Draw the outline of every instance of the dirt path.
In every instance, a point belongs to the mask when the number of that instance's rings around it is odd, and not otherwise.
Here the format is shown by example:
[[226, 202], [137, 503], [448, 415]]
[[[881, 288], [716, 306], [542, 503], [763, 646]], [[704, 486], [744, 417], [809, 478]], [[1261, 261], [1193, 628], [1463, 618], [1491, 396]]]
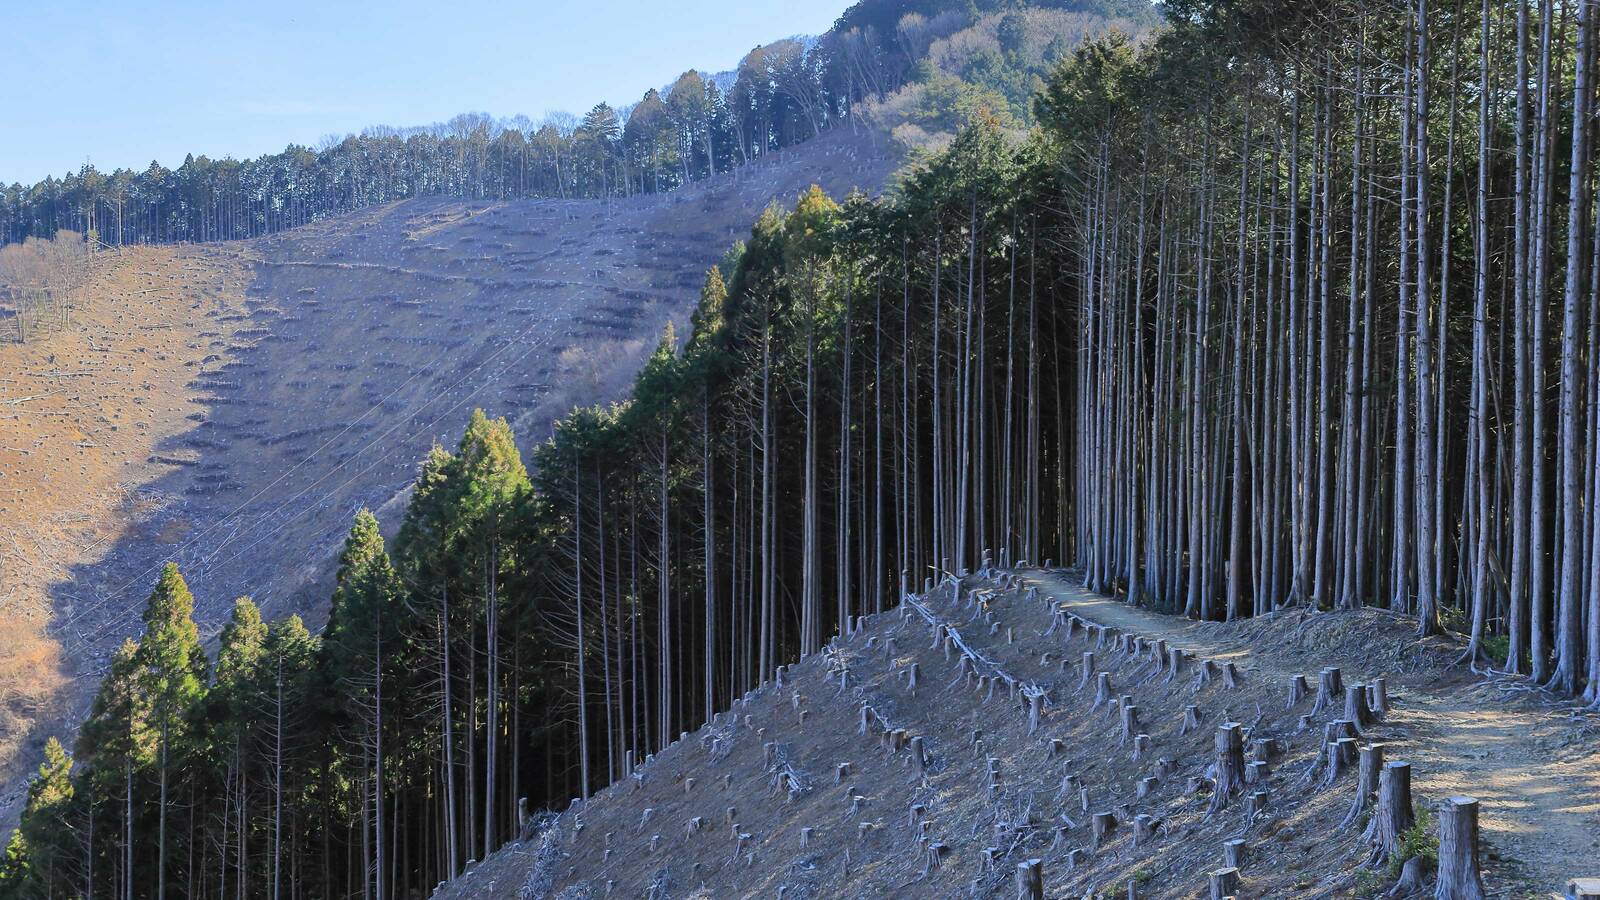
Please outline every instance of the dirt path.
[[[1024, 581], [1070, 605], [1084, 618], [1166, 641], [1202, 656], [1233, 659], [1242, 670], [1285, 685], [1294, 674], [1313, 673], [1323, 665], [1340, 665], [1351, 676], [1387, 675], [1396, 703], [1388, 721], [1408, 737], [1398, 742], [1405, 754], [1416, 760], [1416, 791], [1430, 802], [1451, 795], [1469, 794], [1482, 800], [1482, 825], [1489, 852], [1517, 865], [1543, 889], [1555, 889], [1568, 877], [1600, 873], [1600, 718], [1549, 702], [1529, 689], [1526, 679], [1474, 680], [1461, 671], [1425, 664], [1423, 647], [1410, 658], [1410, 670], [1397, 672], [1382, 659], [1312, 646], [1274, 644], [1261, 653], [1252, 649], [1247, 638], [1260, 628], [1199, 622], [1145, 610], [1087, 591], [1066, 575], [1035, 571], [1024, 574]], [[1287, 626], [1336, 618], [1293, 610], [1275, 617], [1279, 635]], [[1389, 616], [1372, 610], [1365, 618]]]

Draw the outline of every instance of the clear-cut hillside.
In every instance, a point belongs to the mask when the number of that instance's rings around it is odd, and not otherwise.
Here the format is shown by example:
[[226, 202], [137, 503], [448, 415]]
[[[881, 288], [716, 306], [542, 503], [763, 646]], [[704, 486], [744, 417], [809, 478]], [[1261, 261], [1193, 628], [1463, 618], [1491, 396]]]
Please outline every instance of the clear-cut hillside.
[[349, 214], [264, 239], [237, 243], [138, 248], [101, 259], [77, 306], [77, 328], [28, 345], [0, 344], [3, 397], [0, 413], [0, 591], [0, 619], [14, 637], [0, 653], [0, 772], [5, 773], [4, 819], [13, 817], [37, 748], [50, 733], [69, 739], [111, 651], [131, 633], [160, 563], [178, 561], [195, 592], [202, 631], [213, 634], [236, 595], [251, 594], [272, 617], [300, 611], [316, 622], [328, 593], [332, 559], [355, 510], [368, 505], [393, 525], [418, 461], [433, 442], [453, 444], [473, 407], [510, 418], [525, 448], [544, 438], [550, 421], [571, 406], [618, 398], [667, 319], [686, 320], [705, 272], [773, 199], [788, 202], [812, 182], [835, 194], [881, 188], [895, 164], [868, 135], [838, 132], [671, 194], [610, 201], [418, 199]]
[[[1593, 867], [1600, 764], [1592, 750], [1593, 718], [1568, 716], [1517, 694], [1508, 701], [1452, 663], [1460, 648], [1443, 638], [1417, 645], [1408, 622], [1379, 610], [1324, 613], [1296, 610], [1233, 624], [1201, 623], [1154, 614], [1087, 593], [1059, 573], [1031, 569], [949, 582], [835, 641], [591, 798], [548, 820], [538, 835], [493, 855], [435, 895], [446, 898], [736, 898], [1017, 897], [1017, 866], [1039, 860], [1045, 897], [1186, 898], [1210, 896], [1211, 876], [1237, 862], [1237, 896], [1255, 898], [1372, 897], [1395, 883], [1364, 831], [1377, 814], [1378, 797], [1355, 809], [1361, 756], [1377, 745], [1386, 764], [1409, 763], [1413, 804], [1425, 835], [1437, 833], [1435, 809], [1454, 795], [1474, 795], [1480, 802], [1482, 875], [1493, 896], [1534, 897]], [[1219, 787], [1219, 732], [1238, 735], [1237, 779], [1231, 791]], [[1327, 755], [1324, 739], [1353, 713], [1364, 720], [1338, 765]]]

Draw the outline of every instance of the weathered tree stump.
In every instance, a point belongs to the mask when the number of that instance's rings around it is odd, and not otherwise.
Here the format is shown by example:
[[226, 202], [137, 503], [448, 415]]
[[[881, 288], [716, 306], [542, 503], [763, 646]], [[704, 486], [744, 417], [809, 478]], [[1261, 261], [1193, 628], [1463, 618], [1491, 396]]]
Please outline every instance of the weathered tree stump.
[[848, 762], [842, 762], [836, 765], [836, 784], [842, 784], [851, 773], [852, 769], [852, 764]]
[[636, 829], [636, 832], [642, 832], [653, 816], [654, 812], [654, 808], [645, 808], [642, 813], [640, 822]]
[[1228, 867], [1215, 870], [1209, 873], [1209, 887], [1211, 900], [1222, 900], [1227, 897], [1236, 896], [1241, 888], [1242, 884], [1238, 867]]
[[1374, 720], [1368, 704], [1369, 695], [1367, 685], [1357, 684], [1346, 687], [1343, 719], [1349, 722], [1359, 736]]
[[1204, 659], [1199, 665], [1195, 681], [1193, 685], [1193, 690], [1197, 691], [1206, 684], [1211, 682], [1216, 676], [1218, 672], [1218, 668], [1215, 662], [1210, 659]]
[[1255, 760], [1247, 763], [1245, 783], [1252, 785], [1265, 782], [1268, 775], [1268, 762], [1261, 760]]
[[692, 793], [693, 789], [697, 783], [697, 778], [689, 777], [684, 779], [685, 793], [687, 794]]
[[1042, 859], [1032, 858], [1018, 864], [1016, 870], [1015, 882], [1017, 891], [1017, 900], [1044, 900], [1044, 889]]
[[654, 853], [658, 848], [661, 838], [660, 834], [653, 834], [648, 845], [649, 852]]
[[1111, 701], [1112, 697], [1112, 690], [1109, 672], [1099, 672], [1097, 676], [1096, 696], [1093, 705], [1093, 709], [1098, 709], [1103, 705]]
[[1372, 807], [1378, 789], [1379, 775], [1384, 759], [1384, 744], [1370, 744], [1360, 749], [1359, 763], [1354, 795], [1350, 806], [1341, 824], [1341, 828], [1348, 828], [1360, 822]]
[[1211, 780], [1201, 776], [1189, 776], [1186, 781], [1184, 790], [1185, 796], [1194, 796], [1206, 790], [1209, 790], [1211, 786]]
[[1309, 686], [1305, 676], [1298, 674], [1291, 678], [1286, 709], [1291, 709], [1303, 701], [1308, 691]]
[[1154, 839], [1160, 821], [1150, 814], [1140, 814], [1134, 817], [1134, 828], [1133, 843], [1135, 847], [1143, 846]]
[[1380, 772], [1377, 807], [1363, 836], [1374, 846], [1367, 861], [1372, 868], [1386, 865], [1393, 854], [1400, 849], [1402, 835], [1415, 824], [1415, 814], [1411, 794], [1411, 767], [1408, 761], [1392, 761], [1384, 764]]
[[1479, 866], [1478, 832], [1479, 801], [1474, 798], [1457, 796], [1448, 799], [1439, 807], [1439, 830], [1438, 873], [1435, 900], [1487, 900]]
[[1247, 859], [1247, 845], [1244, 839], [1236, 838], [1225, 841], [1223, 845], [1223, 853], [1224, 865], [1229, 868], [1242, 869]]
[[1251, 791], [1246, 797], [1245, 814], [1247, 822], [1252, 822], [1267, 810], [1268, 794], [1263, 790]]
[[1147, 733], [1139, 733], [1134, 736], [1132, 758], [1136, 763], [1149, 754], [1151, 742], [1151, 736]]
[[1109, 840], [1115, 829], [1116, 821], [1113, 813], [1109, 811], [1102, 811], [1091, 814], [1091, 849], [1097, 851]]
[[1335, 784], [1356, 761], [1357, 753], [1357, 744], [1354, 738], [1342, 737], [1325, 745], [1326, 759], [1324, 776], [1320, 787], [1327, 788]]
[[1181, 649], [1173, 647], [1167, 650], [1166, 676], [1162, 683], [1168, 684], [1181, 677], [1185, 653]]
[[1165, 758], [1160, 758], [1157, 762], [1155, 770], [1155, 774], [1158, 779], [1164, 781], [1170, 778], [1175, 770], [1175, 765], [1172, 760]]
[[[1121, 708], [1121, 742], [1124, 746], [1130, 742], [1138, 731], [1138, 706], [1125, 702]], [[1124, 700], [1131, 699], [1125, 695]]]
[[737, 817], [737, 809], [731, 806], [726, 808], [725, 819], [728, 824], [733, 824]]
[[1337, 667], [1326, 667], [1320, 671], [1317, 695], [1311, 711], [1311, 715], [1316, 715], [1333, 706], [1343, 694], [1342, 671]]
[[689, 819], [686, 826], [686, 837], [702, 831], [704, 821], [702, 817], [697, 816]]
[[1185, 706], [1183, 721], [1179, 732], [1180, 736], [1188, 734], [1199, 727], [1199, 719], [1198, 706], [1193, 704]]
[[922, 776], [926, 774], [927, 758], [923, 736], [919, 735], [911, 738], [909, 743], [911, 760], [914, 768], [918, 775]]
[[907, 688], [910, 694], [914, 697], [921, 678], [920, 662], [912, 662], [907, 669]]
[[950, 851], [948, 845], [942, 842], [930, 842], [923, 851], [924, 866], [922, 876], [925, 879], [935, 870], [941, 867], [943, 857]]
[[1390, 703], [1387, 692], [1387, 682], [1385, 677], [1379, 676], [1368, 685], [1368, 705], [1375, 719], [1381, 719], [1389, 713]]
[[1242, 737], [1242, 726], [1236, 722], [1226, 722], [1219, 726], [1215, 735], [1216, 766], [1215, 785], [1207, 815], [1213, 815], [1225, 808], [1234, 793], [1242, 788], [1245, 776]]
[[1141, 799], [1148, 798], [1155, 790], [1158, 785], [1158, 779], [1152, 776], [1147, 776], [1138, 782], [1136, 788], [1136, 798]]
[[1042, 692], [1032, 694], [1028, 697], [1029, 715], [1029, 735], [1034, 734], [1038, 729], [1042, 716], [1044, 701], [1044, 696]]
[[1237, 668], [1236, 664], [1230, 661], [1223, 666], [1223, 675], [1224, 687], [1231, 690], [1239, 687], [1242, 677]]
[[1069, 851], [1066, 858], [1066, 868], [1069, 870], [1074, 870], [1083, 866], [1086, 861], [1086, 852], [1081, 848], [1076, 848]]
[[985, 875], [993, 873], [997, 870], [996, 862], [1000, 853], [999, 848], [993, 847], [987, 847], [980, 851], [980, 871]]
[[1065, 741], [1059, 738], [1051, 738], [1047, 745], [1047, 754], [1050, 759], [1059, 759], [1065, 755], [1066, 746]]

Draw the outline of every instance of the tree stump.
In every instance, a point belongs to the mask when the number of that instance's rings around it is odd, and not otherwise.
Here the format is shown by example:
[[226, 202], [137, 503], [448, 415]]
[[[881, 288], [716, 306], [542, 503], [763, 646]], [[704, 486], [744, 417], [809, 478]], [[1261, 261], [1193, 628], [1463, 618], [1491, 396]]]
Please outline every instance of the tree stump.
[[1091, 849], [1097, 851], [1109, 840], [1115, 829], [1116, 821], [1112, 812], [1108, 811], [1095, 812], [1091, 817]]
[[914, 697], [921, 678], [920, 663], [916, 662], [912, 662], [908, 667], [907, 672], [907, 687], [910, 694]]
[[911, 738], [909, 742], [911, 759], [915, 770], [919, 776], [924, 776], [926, 772], [927, 759], [923, 737], [919, 735]]
[[1044, 698], [1043, 693], [1034, 693], [1028, 697], [1029, 713], [1029, 735], [1035, 734], [1038, 729], [1042, 715]]
[[654, 808], [645, 808], [642, 813], [640, 822], [636, 829], [636, 832], [641, 832], [651, 819], [654, 813]]
[[999, 848], [993, 847], [986, 847], [980, 853], [980, 872], [986, 875], [993, 873], [998, 870], [996, 864], [1000, 852]]
[[[1133, 739], [1138, 729], [1138, 706], [1124, 702], [1121, 708], [1121, 744], [1126, 745]], [[1130, 699], [1125, 696], [1124, 700]]]
[[1048, 756], [1052, 759], [1058, 759], [1064, 756], [1066, 746], [1065, 741], [1059, 738], [1051, 738], [1048, 744]]
[[1247, 822], [1253, 822], [1255, 818], [1265, 812], [1267, 806], [1268, 794], [1263, 790], [1258, 790], [1249, 793], [1246, 798], [1245, 813]]
[[1181, 676], [1185, 654], [1180, 648], [1169, 648], [1167, 652], [1166, 677], [1162, 682], [1168, 684]]
[[1477, 799], [1468, 797], [1451, 797], [1439, 807], [1439, 828], [1438, 875], [1435, 896], [1436, 900], [1486, 900], [1486, 893], [1481, 877], [1478, 846], [1478, 823], [1479, 803]]
[[1074, 870], [1084, 866], [1086, 859], [1086, 854], [1084, 850], [1080, 848], [1076, 848], [1069, 851], [1066, 858], [1066, 868], [1069, 870]]
[[1261, 760], [1256, 760], [1248, 763], [1246, 769], [1246, 783], [1252, 785], [1266, 782], [1268, 774], [1268, 762]]
[[1193, 685], [1193, 690], [1197, 691], [1206, 684], [1212, 681], [1216, 676], [1218, 669], [1215, 662], [1209, 659], [1205, 659], [1200, 663], [1195, 681]]
[[1156, 777], [1164, 781], [1170, 778], [1175, 770], [1175, 765], [1172, 760], [1165, 758], [1160, 758], [1157, 762], [1155, 770]]
[[1297, 674], [1291, 678], [1286, 709], [1291, 709], [1303, 701], [1308, 691], [1309, 685], [1304, 675]]
[[1112, 690], [1109, 672], [1099, 672], [1097, 676], [1096, 696], [1092, 708], [1097, 709], [1112, 699], [1111, 694]]
[[1342, 671], [1337, 667], [1326, 667], [1320, 671], [1317, 695], [1311, 711], [1311, 715], [1316, 715], [1331, 707], [1343, 695]]
[[1216, 766], [1215, 785], [1207, 815], [1213, 815], [1225, 808], [1233, 794], [1242, 788], [1245, 776], [1242, 737], [1242, 726], [1236, 722], [1228, 722], [1218, 726], [1215, 736]]
[[921, 876], [925, 879], [935, 870], [940, 868], [943, 857], [949, 850], [948, 845], [942, 842], [932, 842], [927, 845], [923, 852], [924, 868]]
[[659, 834], [653, 834], [648, 845], [649, 852], [654, 853], [658, 848], [661, 837]]
[[1223, 668], [1223, 673], [1224, 687], [1231, 690], [1238, 688], [1242, 679], [1240, 674], [1234, 662], [1227, 662]]
[[1044, 900], [1044, 889], [1042, 860], [1035, 858], [1017, 864], [1015, 881], [1017, 892], [1017, 900]]
[[1234, 867], [1228, 867], [1209, 872], [1209, 887], [1211, 900], [1222, 900], [1227, 897], [1236, 896], [1241, 888], [1241, 880], [1238, 868]]
[[1383, 765], [1384, 755], [1384, 744], [1370, 744], [1360, 749], [1359, 763], [1354, 796], [1351, 804], [1341, 824], [1341, 828], [1347, 828], [1359, 823], [1371, 808], [1378, 789], [1379, 773]]
[[1134, 736], [1134, 743], [1132, 756], [1132, 760], [1136, 762], [1140, 761], [1143, 757], [1147, 756], [1151, 745], [1151, 736], [1147, 733], [1139, 733]]
[[1153, 794], [1158, 784], [1158, 779], [1152, 776], [1141, 779], [1137, 784], [1136, 791], [1136, 797], [1143, 800]]
[[836, 784], [841, 784], [851, 773], [852, 765], [848, 762], [840, 762], [836, 768]]
[[689, 819], [686, 826], [686, 837], [702, 831], [704, 821], [702, 817], [697, 816]]
[[697, 778], [689, 777], [684, 780], [685, 792], [687, 794], [692, 793], [693, 789], [697, 782]]
[[1349, 722], [1358, 735], [1373, 723], [1373, 718], [1368, 703], [1369, 693], [1366, 685], [1357, 684], [1346, 687], [1343, 719]]
[[1368, 687], [1368, 705], [1375, 719], [1380, 719], [1387, 715], [1390, 707], [1385, 677], [1380, 676], [1374, 679]]
[[1327, 788], [1335, 784], [1356, 761], [1357, 747], [1355, 739], [1347, 737], [1342, 737], [1325, 745], [1326, 755], [1326, 763], [1324, 777], [1320, 787]]
[[1224, 865], [1229, 868], [1240, 869], [1245, 865], [1247, 854], [1247, 843], [1242, 839], [1235, 838], [1224, 842], [1223, 851]]
[[1183, 721], [1179, 731], [1180, 736], [1187, 734], [1199, 727], [1199, 715], [1197, 705], [1190, 704], [1185, 707]]
[[1400, 849], [1402, 835], [1415, 824], [1415, 815], [1411, 794], [1410, 762], [1393, 761], [1384, 764], [1380, 772], [1377, 807], [1363, 836], [1374, 846], [1368, 858], [1368, 865], [1375, 868], [1387, 864], [1393, 854]]
[[1133, 843], [1135, 847], [1143, 846], [1155, 837], [1156, 830], [1159, 826], [1159, 820], [1148, 814], [1140, 814], [1134, 817], [1134, 830]]

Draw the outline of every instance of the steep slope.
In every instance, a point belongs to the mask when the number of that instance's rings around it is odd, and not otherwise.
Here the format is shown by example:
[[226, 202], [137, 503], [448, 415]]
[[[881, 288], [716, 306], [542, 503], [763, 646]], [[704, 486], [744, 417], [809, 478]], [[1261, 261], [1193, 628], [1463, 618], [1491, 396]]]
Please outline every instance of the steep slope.
[[1, 503], [12, 538], [0, 546], [5, 625], [27, 634], [0, 659], [0, 690], [8, 717], [0, 726], [0, 770], [7, 774], [6, 817], [14, 815], [22, 773], [45, 736], [72, 729], [111, 651], [130, 633], [159, 564], [176, 560], [194, 586], [202, 629], [213, 634], [234, 596], [251, 594], [271, 616], [320, 612], [337, 544], [357, 508], [387, 509], [404, 497], [418, 460], [433, 441], [450, 441], [475, 405], [511, 418], [525, 446], [543, 439], [553, 418], [573, 405], [617, 398], [666, 320], [686, 317], [706, 271], [767, 204], [818, 182], [834, 194], [881, 187], [895, 163], [866, 136], [841, 131], [673, 193], [625, 200], [471, 202], [424, 198], [374, 208], [251, 242], [134, 249], [105, 260], [81, 304], [82, 328], [38, 344], [0, 346], [0, 369], [11, 373], [0, 408]]
[[[1347, 695], [1318, 699], [1318, 669], [1339, 666], [1347, 688], [1385, 682], [1390, 711], [1364, 725], [1359, 745], [1383, 744], [1387, 761], [1410, 761], [1422, 835], [1433, 834], [1427, 810], [1454, 793], [1476, 794], [1482, 801], [1484, 881], [1501, 896], [1554, 886], [1592, 864], [1599, 763], [1592, 750], [1595, 721], [1552, 714], [1519, 700], [1462, 708], [1464, 673], [1448, 669], [1456, 648], [1438, 640], [1419, 647], [1404, 623], [1380, 611], [1282, 614], [1235, 625], [1179, 621], [1088, 594], [1053, 573], [1031, 570], [951, 583], [879, 616], [750, 695], [701, 731], [680, 739], [609, 789], [555, 817], [537, 837], [486, 859], [437, 897], [754, 897], [1011, 896], [1018, 863], [1040, 859], [1046, 896], [1190, 897], [1207, 895], [1209, 872], [1223, 868], [1226, 841], [1243, 840], [1242, 897], [1370, 897], [1393, 881], [1383, 867], [1368, 868], [1370, 811], [1350, 812], [1358, 791], [1354, 770], [1329, 777], [1323, 743], [1327, 727], [1346, 716]], [[1240, 726], [1248, 759], [1263, 762], [1222, 805], [1217, 805], [1215, 735], [1229, 721]], [[1563, 780], [1512, 766], [1538, 743]], [[1479, 773], [1471, 761], [1488, 751], [1512, 772]], [[1311, 684], [1303, 698], [1284, 702], [1292, 678], [1303, 673]], [[1099, 813], [1115, 826], [1098, 842], [1092, 832]], [[1037, 722], [1029, 721], [1032, 694], [1041, 696]]]

